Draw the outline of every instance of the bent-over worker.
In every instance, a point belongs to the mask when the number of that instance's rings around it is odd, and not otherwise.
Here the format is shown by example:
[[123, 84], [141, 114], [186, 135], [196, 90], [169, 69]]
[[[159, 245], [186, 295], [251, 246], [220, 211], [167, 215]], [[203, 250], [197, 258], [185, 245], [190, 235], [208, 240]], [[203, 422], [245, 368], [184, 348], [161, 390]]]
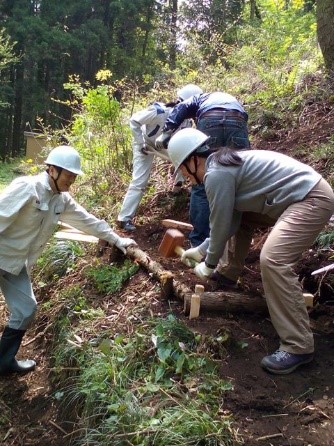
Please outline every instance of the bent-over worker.
[[[175, 105], [193, 95], [203, 91], [196, 85], [192, 84], [188, 84], [177, 90], [177, 101], [165, 104], [160, 102], [155, 102], [146, 108], [134, 113], [131, 117], [129, 122], [132, 135], [133, 162], [132, 179], [129, 185], [120, 210], [117, 222], [118, 226], [128, 232], [131, 232], [136, 230], [133, 220], [145, 191], [148, 184], [155, 157], [159, 157], [170, 162], [167, 150], [157, 151], [155, 145], [156, 140], [161, 134], [167, 118]], [[184, 179], [181, 174], [177, 174], [174, 181], [173, 192], [179, 192]], [[189, 127], [193, 126], [191, 120], [186, 120], [181, 124], [180, 128]]]
[[9, 317], [0, 341], [0, 375], [16, 372], [27, 372], [34, 369], [36, 364], [33, 360], [18, 361], [15, 357], [21, 344], [24, 334], [35, 318], [37, 306], [29, 275], [29, 270], [36, 260], [53, 233], [59, 220], [89, 234], [109, 242], [125, 252], [125, 248], [136, 242], [132, 239], [119, 237], [105, 221], [99, 219], [89, 213], [72, 198], [68, 191], [78, 175], [82, 175], [80, 157], [77, 151], [69, 146], [58, 146], [51, 151], [45, 161], [48, 169], [39, 175], [18, 177], [0, 194], [0, 287], [9, 311]]
[[[222, 146], [229, 146], [236, 149], [248, 149], [250, 146], [247, 123], [248, 119], [248, 115], [241, 103], [235, 97], [228, 93], [217, 91], [216, 92], [196, 94], [192, 96], [188, 99], [175, 106], [166, 121], [162, 134], [156, 141], [156, 147], [166, 147], [169, 140], [175, 129], [179, 127], [185, 119], [194, 119], [197, 128], [210, 137], [206, 143], [213, 151]], [[209, 206], [204, 187], [202, 184], [194, 184], [191, 189], [189, 217], [194, 228], [189, 235], [189, 239], [193, 247], [200, 245], [209, 236]]]
[[261, 365], [265, 370], [278, 374], [288, 374], [301, 365], [312, 361], [314, 352], [314, 342], [301, 285], [293, 268], [301, 258], [303, 252], [311, 246], [334, 212], [334, 194], [332, 188], [319, 173], [309, 166], [281, 153], [264, 150], [251, 150], [237, 151], [224, 147], [210, 156], [205, 144], [208, 138], [205, 134], [196, 129], [183, 129], [172, 137], [169, 144], [169, 155], [176, 168], [193, 183], [204, 183], [210, 207], [210, 237], [201, 246], [202, 252], [206, 252], [205, 260], [198, 264], [194, 270], [198, 277], [205, 278], [210, 277], [224, 251], [225, 246], [230, 237], [238, 231], [243, 212], [253, 212], [263, 214], [277, 220], [266, 240], [260, 254], [260, 263], [263, 286], [272, 323], [280, 338], [280, 344], [278, 350], [262, 359]]

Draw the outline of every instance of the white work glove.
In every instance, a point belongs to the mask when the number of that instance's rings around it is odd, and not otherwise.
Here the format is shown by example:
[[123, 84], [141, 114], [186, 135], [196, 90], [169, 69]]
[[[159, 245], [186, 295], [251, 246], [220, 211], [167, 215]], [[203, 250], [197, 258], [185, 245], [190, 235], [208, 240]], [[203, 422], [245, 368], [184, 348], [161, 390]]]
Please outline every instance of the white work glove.
[[156, 150], [159, 151], [166, 150], [168, 146], [168, 143], [174, 131], [172, 129], [164, 131], [156, 140], [155, 143]]
[[194, 247], [196, 248], [191, 248], [187, 250], [185, 250], [181, 257], [181, 261], [186, 264], [186, 260], [189, 259], [193, 260], [198, 263], [201, 262], [204, 256], [205, 255], [201, 253], [198, 247]]
[[214, 268], [210, 268], [206, 266], [205, 262], [200, 262], [194, 269], [194, 271], [197, 276], [202, 279], [206, 279], [210, 277], [214, 271]]
[[137, 243], [132, 239], [130, 238], [120, 237], [118, 235], [114, 242], [115, 246], [119, 249], [125, 254], [126, 254], [126, 248], [131, 245], [137, 245]]

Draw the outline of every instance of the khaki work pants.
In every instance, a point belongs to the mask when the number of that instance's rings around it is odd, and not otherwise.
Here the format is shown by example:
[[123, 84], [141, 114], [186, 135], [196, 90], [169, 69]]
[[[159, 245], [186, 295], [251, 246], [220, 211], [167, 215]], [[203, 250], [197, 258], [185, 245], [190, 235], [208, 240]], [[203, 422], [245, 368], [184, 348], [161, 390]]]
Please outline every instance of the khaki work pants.
[[261, 251], [260, 259], [262, 279], [268, 307], [272, 323], [280, 338], [280, 349], [295, 354], [305, 354], [314, 352], [314, 341], [309, 322], [309, 318], [303, 296], [302, 288], [297, 276], [293, 269], [302, 256], [303, 252], [311, 246], [334, 212], [334, 194], [332, 188], [323, 178], [302, 201], [291, 205], [284, 211], [271, 231]]

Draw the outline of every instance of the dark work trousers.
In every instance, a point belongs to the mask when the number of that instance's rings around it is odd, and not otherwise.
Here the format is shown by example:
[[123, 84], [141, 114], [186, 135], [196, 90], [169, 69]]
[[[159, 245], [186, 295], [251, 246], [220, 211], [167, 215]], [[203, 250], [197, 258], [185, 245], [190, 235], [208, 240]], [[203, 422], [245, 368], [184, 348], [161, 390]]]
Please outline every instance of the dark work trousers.
[[[237, 117], [229, 117], [227, 112], [217, 110], [208, 116], [205, 116], [199, 119], [196, 125], [197, 129], [209, 136], [208, 144], [213, 150], [223, 146], [228, 146], [238, 150], [251, 148], [248, 137], [247, 120]], [[194, 228], [189, 235], [189, 239], [192, 247], [198, 246], [208, 237], [210, 232], [209, 223], [210, 210], [205, 191], [204, 184], [192, 185], [190, 200], [190, 221]]]

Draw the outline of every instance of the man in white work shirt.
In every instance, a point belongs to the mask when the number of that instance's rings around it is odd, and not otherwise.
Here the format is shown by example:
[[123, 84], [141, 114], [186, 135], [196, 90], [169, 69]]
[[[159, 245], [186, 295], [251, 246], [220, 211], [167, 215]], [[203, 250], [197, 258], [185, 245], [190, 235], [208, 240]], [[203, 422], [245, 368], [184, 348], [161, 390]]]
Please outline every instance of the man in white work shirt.
[[15, 357], [21, 344], [23, 336], [35, 317], [37, 305], [28, 271], [33, 264], [52, 235], [59, 220], [87, 233], [109, 242], [125, 252], [126, 247], [135, 243], [132, 239], [119, 237], [105, 221], [99, 219], [89, 213], [72, 198], [68, 191], [78, 175], [82, 174], [79, 154], [72, 146], [58, 146], [51, 151], [45, 162], [47, 170], [39, 175], [18, 177], [0, 195], [0, 288], [4, 296], [9, 312], [9, 317], [0, 341], [0, 375], [16, 372], [26, 372], [34, 369], [36, 364], [34, 360], [17, 361]]

